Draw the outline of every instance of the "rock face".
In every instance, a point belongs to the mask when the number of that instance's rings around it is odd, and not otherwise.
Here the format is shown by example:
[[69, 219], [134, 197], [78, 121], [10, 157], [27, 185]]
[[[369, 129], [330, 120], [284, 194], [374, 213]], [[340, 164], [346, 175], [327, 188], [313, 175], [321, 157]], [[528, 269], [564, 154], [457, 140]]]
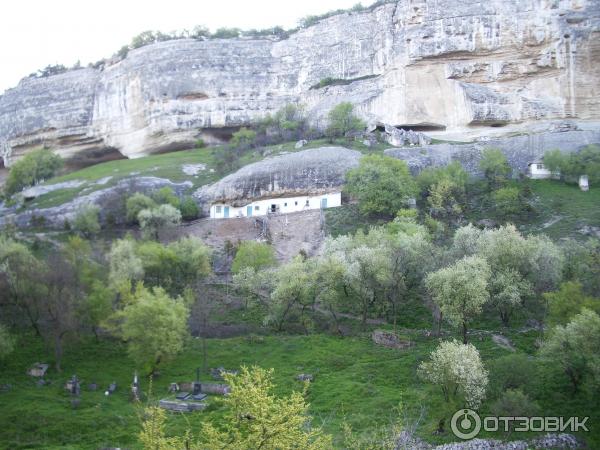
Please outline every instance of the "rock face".
[[[84, 69], [39, 79], [27, 78], [0, 98], [0, 153], [5, 165], [34, 146], [45, 145], [68, 157], [93, 158], [118, 152], [129, 157], [189, 146], [199, 137], [210, 143], [218, 140], [235, 128], [293, 101], [305, 104], [313, 125], [324, 127], [326, 114], [337, 102], [351, 101], [365, 120], [391, 124], [397, 127], [454, 131], [568, 117], [583, 120], [600, 120], [600, 76], [597, 62], [600, 55], [600, 2], [593, 0], [436, 0], [399, 0], [368, 11], [336, 15], [295, 33], [287, 39], [178, 40], [159, 43], [131, 51], [125, 59], [101, 70]], [[348, 84], [309, 89], [326, 77], [356, 81]]]
[[234, 173], [211, 185], [201, 188], [193, 194], [206, 207], [218, 201], [226, 201], [236, 206], [236, 201], [242, 201], [246, 204], [248, 199], [258, 199], [263, 198], [322, 193], [340, 189], [344, 182], [345, 175], [348, 170], [357, 166], [361, 156], [360, 152], [340, 147], [321, 147], [273, 157], [246, 166]]
[[384, 154], [406, 161], [413, 174], [420, 172], [423, 168], [431, 166], [442, 166], [454, 161], [460, 162], [467, 172], [476, 176], [481, 175], [479, 164], [484, 150], [488, 148], [496, 148], [502, 151], [516, 174], [526, 172], [530, 163], [540, 159], [546, 151], [559, 148], [563, 152], [576, 152], [587, 145], [600, 143], [600, 131], [566, 131], [564, 132], [547, 132], [528, 135], [527, 134], [497, 139], [493, 139], [467, 144], [452, 144], [448, 143], [409, 148], [397, 148], [385, 150]]

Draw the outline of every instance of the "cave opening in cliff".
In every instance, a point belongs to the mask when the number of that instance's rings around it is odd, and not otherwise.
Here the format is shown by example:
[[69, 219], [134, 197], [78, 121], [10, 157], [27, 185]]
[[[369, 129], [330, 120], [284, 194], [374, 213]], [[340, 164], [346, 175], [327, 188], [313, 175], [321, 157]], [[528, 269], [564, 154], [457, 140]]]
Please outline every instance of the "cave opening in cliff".
[[[392, 125], [396, 128], [401, 129], [407, 130], [405, 131], [411, 130], [417, 132], [423, 132], [446, 131], [446, 126], [441, 124], [431, 123], [418, 123], [416, 124], [406, 124]], [[386, 130], [384, 125], [381, 125], [377, 127], [378, 130], [382, 131]]]
[[65, 164], [66, 168], [70, 170], [78, 170], [86, 167], [105, 162], [116, 160], [128, 159], [120, 153], [116, 148], [110, 147], [103, 147], [101, 148], [97, 148], [80, 153], [68, 159]]

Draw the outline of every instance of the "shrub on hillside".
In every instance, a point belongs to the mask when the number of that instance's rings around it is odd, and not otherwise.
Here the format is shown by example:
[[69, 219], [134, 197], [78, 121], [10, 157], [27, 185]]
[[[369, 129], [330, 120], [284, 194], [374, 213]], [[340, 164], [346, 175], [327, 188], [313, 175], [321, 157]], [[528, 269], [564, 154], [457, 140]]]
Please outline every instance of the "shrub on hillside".
[[89, 204], [80, 208], [73, 221], [72, 229], [86, 236], [91, 236], [97, 234], [101, 228], [99, 220], [99, 215], [100, 209], [97, 205]]
[[127, 222], [133, 224], [137, 223], [137, 217], [140, 211], [153, 208], [157, 205], [155, 201], [151, 198], [143, 194], [138, 192], [131, 196], [126, 200], [126, 218]]
[[62, 165], [62, 159], [51, 151], [44, 149], [38, 149], [29, 153], [12, 165], [4, 188], [4, 193], [8, 196], [20, 191], [25, 187], [32, 186], [46, 179], [51, 178]]
[[200, 213], [199, 207], [194, 199], [190, 196], [185, 196], [181, 201], [179, 207], [180, 212], [183, 220], [193, 220], [199, 217]]

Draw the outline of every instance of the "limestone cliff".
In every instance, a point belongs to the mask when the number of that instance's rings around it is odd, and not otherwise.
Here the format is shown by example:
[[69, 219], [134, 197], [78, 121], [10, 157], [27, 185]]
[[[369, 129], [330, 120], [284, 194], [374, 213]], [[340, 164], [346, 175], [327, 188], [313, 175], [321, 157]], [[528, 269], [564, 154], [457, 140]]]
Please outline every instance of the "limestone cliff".
[[[600, 121], [600, 3], [596, 0], [400, 0], [369, 11], [336, 15], [295, 33], [287, 39], [174, 40], [132, 50], [124, 60], [99, 70], [84, 69], [40, 79], [27, 78], [0, 97], [0, 154], [5, 163], [41, 143], [68, 157], [99, 157], [117, 152], [130, 157], [187, 146], [200, 136], [207, 141], [219, 140], [223, 132], [247, 123], [290, 102], [305, 103], [313, 124], [324, 127], [327, 110], [341, 101], [352, 101], [363, 118], [398, 125], [423, 127], [440, 132], [462, 133], [488, 127], [566, 118], [588, 121]], [[309, 88], [325, 78], [361, 79], [347, 84], [315, 89]]]

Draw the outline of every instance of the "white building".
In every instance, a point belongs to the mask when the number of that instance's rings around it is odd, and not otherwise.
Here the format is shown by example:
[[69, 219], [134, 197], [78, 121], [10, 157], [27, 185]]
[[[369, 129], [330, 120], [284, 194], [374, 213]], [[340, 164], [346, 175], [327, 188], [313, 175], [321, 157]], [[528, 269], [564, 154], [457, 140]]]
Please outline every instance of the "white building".
[[290, 213], [323, 208], [337, 207], [341, 205], [341, 192], [334, 192], [318, 195], [309, 195], [293, 197], [285, 197], [256, 200], [242, 206], [235, 206], [225, 203], [216, 203], [210, 206], [210, 218], [228, 218], [243, 217], [262, 216], [275, 213]]
[[539, 161], [536, 161], [528, 164], [528, 176], [533, 179], [559, 178], [560, 174], [558, 173], [552, 173], [549, 169], [544, 166], [543, 162]]

